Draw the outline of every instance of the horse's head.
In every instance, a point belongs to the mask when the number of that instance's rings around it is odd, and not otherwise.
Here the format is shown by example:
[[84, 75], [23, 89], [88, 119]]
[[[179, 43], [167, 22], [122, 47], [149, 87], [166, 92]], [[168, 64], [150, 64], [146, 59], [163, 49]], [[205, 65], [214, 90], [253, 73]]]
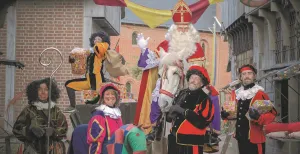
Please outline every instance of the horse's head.
[[159, 68], [159, 74], [161, 78], [161, 86], [159, 98], [158, 102], [162, 112], [167, 112], [171, 106], [172, 104], [173, 99], [178, 91], [183, 88], [184, 84], [184, 77], [183, 66], [182, 62], [176, 53], [168, 53], [161, 57]]

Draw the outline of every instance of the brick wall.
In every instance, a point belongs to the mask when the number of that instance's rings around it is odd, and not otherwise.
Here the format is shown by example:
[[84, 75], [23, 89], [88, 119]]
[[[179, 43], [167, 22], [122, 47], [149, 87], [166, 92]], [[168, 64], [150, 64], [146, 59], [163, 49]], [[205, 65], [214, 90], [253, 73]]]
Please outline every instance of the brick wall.
[[[69, 105], [69, 103], [64, 84], [69, 79], [76, 78], [71, 73], [70, 65], [68, 62], [68, 56], [70, 51], [75, 47], [82, 47], [83, 29], [83, 0], [55, 0], [55, 1], [39, 0], [17, 1], [17, 13], [16, 48], [16, 59], [17, 59], [25, 64], [25, 70], [16, 70], [15, 88], [15, 92], [19, 92], [26, 88], [27, 84], [35, 80], [47, 77], [49, 77], [54, 68], [57, 67], [60, 62], [59, 54], [53, 51], [47, 52], [46, 56], [53, 57], [51, 67], [45, 68], [39, 64], [38, 58], [40, 54], [45, 48], [54, 47], [60, 50], [63, 56], [63, 63], [60, 69], [56, 72], [54, 76], [58, 84], [61, 91], [61, 97], [58, 102], [58, 106], [63, 109]], [[23, 106], [22, 103], [27, 104], [27, 99], [24, 94], [23, 100], [18, 103], [15, 107], [15, 115], [18, 115]], [[45, 62], [49, 62], [44, 56]]]

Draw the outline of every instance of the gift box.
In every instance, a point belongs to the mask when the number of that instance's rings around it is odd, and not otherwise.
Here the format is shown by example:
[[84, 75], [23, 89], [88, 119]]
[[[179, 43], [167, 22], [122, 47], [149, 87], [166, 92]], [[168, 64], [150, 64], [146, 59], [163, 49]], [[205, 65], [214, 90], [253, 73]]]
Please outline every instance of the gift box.
[[254, 109], [258, 111], [260, 113], [258, 114], [263, 114], [268, 112], [272, 110], [274, 106], [270, 100], [257, 100], [249, 107], [252, 109]]
[[237, 117], [237, 105], [235, 101], [225, 101], [223, 104], [223, 109], [227, 112], [229, 113], [228, 119], [232, 119]]
[[83, 100], [84, 102], [93, 100], [94, 98], [98, 96], [98, 92], [95, 90], [84, 90], [83, 93]]
[[73, 58], [75, 60], [74, 63], [71, 63], [72, 73], [73, 74], [77, 75], [81, 75], [85, 74], [86, 70], [86, 67], [87, 63], [86, 65], [87, 58], [90, 53], [88, 50], [81, 48], [75, 48], [71, 51], [70, 56], [70, 58]]

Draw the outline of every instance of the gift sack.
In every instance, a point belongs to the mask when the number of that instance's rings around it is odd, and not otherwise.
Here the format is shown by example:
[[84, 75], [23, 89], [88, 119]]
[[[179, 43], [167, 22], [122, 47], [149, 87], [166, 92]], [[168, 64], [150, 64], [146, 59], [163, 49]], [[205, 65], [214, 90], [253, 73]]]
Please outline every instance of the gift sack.
[[273, 132], [266, 134], [267, 137], [276, 138], [288, 138], [288, 132], [286, 131], [282, 131], [278, 132]]
[[253, 109], [257, 110], [259, 113], [259, 114], [263, 114], [268, 112], [272, 110], [274, 106], [270, 100], [256, 100], [251, 106], [250, 108]]
[[90, 101], [97, 97], [98, 95], [97, 91], [95, 90], [84, 90], [83, 93], [83, 101], [85, 102]]
[[70, 58], [73, 58], [75, 60], [74, 63], [71, 63], [72, 73], [73, 74], [77, 75], [81, 75], [85, 74], [86, 70], [86, 68], [87, 62], [86, 64], [87, 58], [90, 53], [88, 50], [81, 48], [75, 48], [71, 51], [70, 56]]
[[296, 132], [293, 132], [289, 134], [289, 137], [292, 138], [300, 139], [300, 131]]
[[223, 104], [223, 109], [227, 112], [229, 113], [228, 119], [236, 118], [237, 116], [237, 106], [235, 101], [225, 101]]

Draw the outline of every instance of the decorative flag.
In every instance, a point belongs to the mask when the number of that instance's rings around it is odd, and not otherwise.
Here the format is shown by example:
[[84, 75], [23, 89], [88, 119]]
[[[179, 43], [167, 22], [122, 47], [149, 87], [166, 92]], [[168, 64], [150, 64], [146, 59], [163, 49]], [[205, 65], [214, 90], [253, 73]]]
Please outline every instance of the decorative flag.
[[95, 4], [109, 6], [117, 6], [126, 7], [126, 2], [125, 4], [124, 0], [94, 0]]
[[240, 0], [240, 2], [247, 6], [252, 7], [259, 7], [267, 3], [269, 0]]
[[199, 1], [189, 6], [190, 9], [192, 13], [192, 23], [195, 24], [197, 22], [204, 12], [208, 7], [210, 4], [208, 0], [203, 0]]
[[214, 4], [225, 1], [223, 0], [209, 0], [210, 5], [211, 4]]
[[137, 16], [146, 24], [151, 28], [154, 28], [166, 22], [171, 19], [172, 15], [172, 14], [171, 10], [159, 10], [145, 7], [134, 3], [129, 1], [130, 0], [125, 0], [126, 3], [128, 8]]
[[[132, 2], [129, 0], [94, 0], [95, 3], [99, 5], [114, 6], [128, 7], [134, 14], [138, 17], [147, 25], [151, 28], [154, 28], [166, 22], [170, 19], [172, 18], [172, 11], [170, 10], [161, 10], [149, 8], [137, 4]], [[209, 5], [218, 3], [219, 2], [223, 2], [223, 0], [201, 0], [189, 6], [192, 13], [192, 23], [194, 24], [197, 22]], [[240, 0], [243, 1], [247, 1], [245, 0]], [[249, 0], [252, 1], [254, 0]], [[266, 0], [261, 0], [264, 1]]]

